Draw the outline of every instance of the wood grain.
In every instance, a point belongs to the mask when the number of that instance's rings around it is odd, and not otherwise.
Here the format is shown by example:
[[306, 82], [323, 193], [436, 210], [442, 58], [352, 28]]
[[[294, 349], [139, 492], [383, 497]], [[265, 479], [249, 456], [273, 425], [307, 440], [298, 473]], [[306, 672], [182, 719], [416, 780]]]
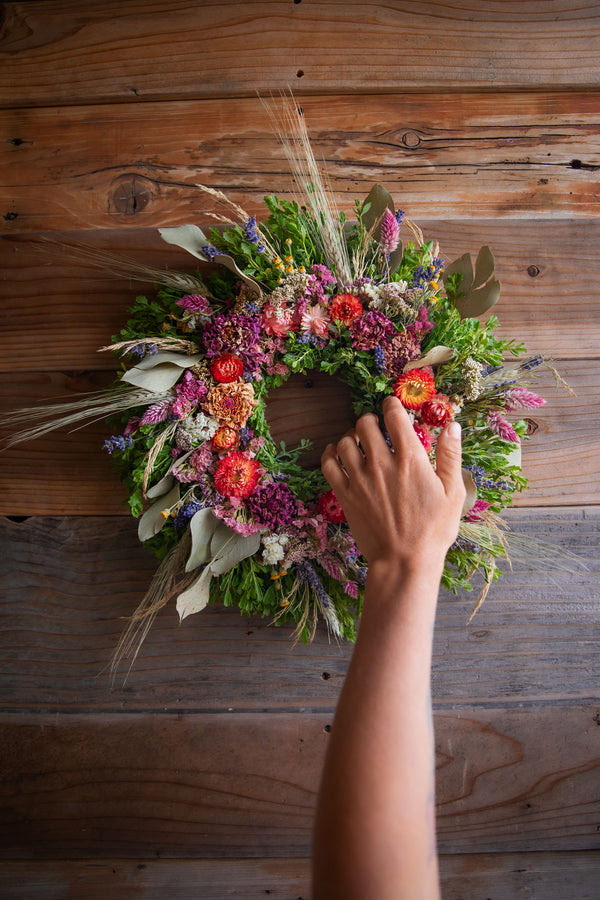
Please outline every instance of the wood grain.
[[[309, 855], [316, 792], [331, 718], [320, 714], [247, 714], [123, 715], [3, 716], [0, 743], [2, 762], [2, 857], [39, 859], [107, 857], [220, 858]], [[435, 717], [439, 851], [444, 852], [490, 852], [522, 850], [578, 850], [598, 848], [600, 737], [595, 706], [552, 708], [533, 706], [516, 709], [497, 708]], [[568, 761], [563, 750], [565, 740], [569, 745]]]
[[[556, 389], [552, 374], [547, 371], [541, 374], [535, 387], [549, 402], [528, 416], [533, 434], [523, 445], [523, 469], [530, 482], [528, 490], [514, 499], [517, 506], [543, 506], [600, 503], [599, 440], [596, 424], [599, 418], [598, 365], [594, 359], [560, 363], [561, 372], [576, 393], [576, 398]], [[0, 458], [0, 513], [10, 515], [53, 514], [128, 515], [124, 490], [101, 444], [115, 429], [100, 422], [75, 432], [61, 430], [39, 439], [4, 450]], [[345, 386], [325, 376], [311, 377], [312, 389], [305, 388], [306, 380], [295, 380], [274, 391], [268, 402], [268, 415], [277, 438], [286, 440], [289, 446], [296, 446], [303, 436], [313, 439], [315, 454], [311, 459], [315, 464], [327, 443], [337, 440], [352, 422]], [[67, 400], [109, 381], [106, 373], [100, 377], [93, 373], [39, 373], [21, 375], [17, 381], [8, 373], [0, 374], [0, 399], [5, 410], [39, 405], [49, 397]], [[11, 426], [5, 417], [2, 430], [4, 440], [10, 435]]]
[[[421, 95], [369, 95], [359, 99], [347, 93], [324, 97], [299, 96], [316, 157], [327, 176], [339, 207], [351, 213], [355, 196], [365, 197], [374, 182], [382, 182], [413, 219], [531, 218], [595, 217], [598, 204], [600, 105], [597, 93], [434, 93]], [[166, 226], [196, 220], [214, 204], [194, 186], [199, 183], [220, 189], [252, 214], [260, 214], [265, 193], [291, 194], [290, 168], [259, 99], [212, 100], [5, 110], [0, 117], [0, 227], [6, 233], [92, 228]]]
[[266, 92], [300, 84], [305, 91], [388, 91], [450, 88], [597, 87], [600, 16], [593, 0], [584, 0], [575, 7], [566, 0], [483, 5], [474, 0], [458, 0], [444, 5], [428, 0], [417, 3], [360, 3], [355, 0], [333, 0], [317, 4], [276, 1], [247, 4], [232, 1], [194, 4], [180, 0], [130, 0], [125, 6], [108, 0], [75, 8], [66, 0], [38, 2], [6, 2], [0, 48], [9, 64], [0, 83], [0, 91], [8, 105], [91, 104], [111, 99], [132, 102], [156, 98], [252, 95], [256, 89]]
[[[310, 860], [297, 858], [228, 860], [225, 865], [219, 860], [159, 860], [147, 858], [142, 861], [116, 859], [102, 860], [18, 861], [4, 862], [0, 870], [0, 889], [4, 900], [72, 900], [83, 897], [87, 900], [105, 900], [108, 894], [127, 900], [163, 900], [168, 893], [170, 900], [187, 900], [201, 892], [202, 900], [262, 900], [268, 894], [282, 900], [308, 900], [310, 893]], [[600, 875], [600, 858], [591, 852], [549, 852], [442, 855], [440, 861], [442, 892], [445, 900], [478, 900], [492, 892], [495, 900], [548, 900], [551, 896], [564, 900], [597, 900], [597, 888]]]
[[[97, 352], [127, 321], [127, 311], [137, 294], [153, 295], [153, 284], [135, 282], [69, 260], [67, 246], [83, 242], [97, 250], [158, 268], [193, 272], [193, 259], [187, 254], [165, 244], [154, 229], [111, 229], [94, 232], [73, 232], [51, 235], [65, 244], [65, 248], [42, 249], [38, 234], [0, 237], [0, 307], [3, 313], [3, 336], [0, 372], [17, 372], [116, 369], [113, 354]], [[600, 264], [596, 248], [600, 235], [598, 220], [572, 221], [497, 220], [445, 221], [427, 219], [420, 222], [427, 239], [438, 239], [443, 257], [449, 262], [468, 251], [474, 258], [484, 242], [493, 248], [497, 274], [502, 283], [502, 295], [494, 310], [500, 319], [499, 337], [521, 339], [532, 353], [542, 353], [554, 357], [576, 359], [597, 357], [600, 352], [600, 319], [594, 313], [598, 300]]]
[[[21, 522], [0, 519], [0, 536], [5, 558], [1, 579], [0, 652], [3, 674], [0, 705], [4, 710], [124, 711], [283, 710], [334, 710], [353, 646], [330, 643], [325, 628], [320, 628], [312, 645], [293, 647], [291, 626], [273, 627], [269, 618], [241, 616], [236, 608], [211, 607], [180, 625], [173, 606], [166, 607], [159, 615], [125, 684], [125, 668], [112, 687], [107, 668], [122, 629], [146, 590], [156, 566], [153, 556], [138, 543], [134, 523], [120, 518], [31, 518]], [[557, 561], [568, 551], [584, 559], [589, 568], [563, 572], [538, 568], [536, 561], [516, 563], [492, 588], [483, 607], [468, 625], [476, 595], [442, 592], [437, 615], [433, 662], [433, 695], [437, 711], [497, 703], [574, 703], [596, 697], [599, 674], [600, 629], [597, 612], [597, 586], [600, 575], [599, 539], [600, 509], [511, 510], [507, 517], [515, 534], [555, 547]]]

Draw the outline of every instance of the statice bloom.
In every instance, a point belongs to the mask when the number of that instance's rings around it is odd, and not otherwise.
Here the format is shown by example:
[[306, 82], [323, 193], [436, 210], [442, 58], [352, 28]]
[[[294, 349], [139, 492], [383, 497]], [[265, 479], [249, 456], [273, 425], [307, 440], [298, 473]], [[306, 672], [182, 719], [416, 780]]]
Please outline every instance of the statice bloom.
[[493, 411], [488, 416], [487, 423], [491, 430], [505, 441], [512, 443], [520, 443], [520, 438], [511, 425], [501, 414], [499, 411]]
[[387, 342], [394, 333], [394, 326], [388, 317], [376, 309], [366, 311], [363, 316], [352, 324], [350, 328], [353, 338], [352, 345], [355, 349], [362, 350], [370, 350], [380, 346], [385, 342]]
[[326, 266], [319, 264], [315, 264], [311, 266], [311, 273], [317, 277], [323, 285], [332, 285], [337, 283], [337, 279]]
[[192, 499], [182, 504], [173, 520], [174, 527], [178, 530], [184, 529], [190, 520], [199, 510], [203, 508], [201, 503], [197, 499]]
[[261, 321], [259, 317], [234, 314], [215, 314], [204, 327], [203, 338], [207, 356], [211, 357], [226, 353], [233, 353], [241, 358], [247, 371], [253, 372], [263, 360], [263, 356], [258, 345], [261, 329]]
[[247, 501], [247, 506], [256, 520], [267, 527], [272, 531], [280, 531], [290, 527], [298, 514], [295, 495], [286, 483], [282, 482], [268, 481], [257, 486]]
[[141, 342], [135, 345], [130, 346], [127, 352], [132, 355], [142, 358], [148, 355], [155, 355], [158, 351], [158, 347], [156, 343], [152, 342]]
[[325, 608], [331, 605], [331, 601], [319, 577], [312, 566], [308, 562], [304, 561], [297, 566], [298, 576], [300, 581], [308, 584], [313, 590]]
[[265, 248], [261, 241], [260, 235], [256, 226], [256, 218], [251, 215], [244, 225], [244, 232], [247, 239], [249, 241], [257, 246], [256, 250], [260, 253], [265, 252]]
[[102, 447], [107, 450], [110, 455], [115, 451], [123, 451], [133, 445], [133, 438], [129, 435], [113, 435], [103, 443]]

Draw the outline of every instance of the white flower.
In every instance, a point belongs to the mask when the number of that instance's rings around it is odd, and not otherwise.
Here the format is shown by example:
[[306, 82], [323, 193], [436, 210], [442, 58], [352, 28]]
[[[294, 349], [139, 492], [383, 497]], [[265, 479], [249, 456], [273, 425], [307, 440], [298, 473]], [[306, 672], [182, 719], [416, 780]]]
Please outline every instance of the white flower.
[[202, 442], [212, 437], [218, 429], [219, 425], [216, 419], [203, 413], [199, 413], [188, 418], [181, 422], [179, 427], [183, 429], [190, 437], [193, 441]]
[[286, 534], [279, 535], [270, 533], [262, 536], [262, 541], [264, 548], [262, 556], [263, 562], [268, 565], [275, 565], [283, 559], [285, 551], [284, 546], [289, 542], [289, 538]]

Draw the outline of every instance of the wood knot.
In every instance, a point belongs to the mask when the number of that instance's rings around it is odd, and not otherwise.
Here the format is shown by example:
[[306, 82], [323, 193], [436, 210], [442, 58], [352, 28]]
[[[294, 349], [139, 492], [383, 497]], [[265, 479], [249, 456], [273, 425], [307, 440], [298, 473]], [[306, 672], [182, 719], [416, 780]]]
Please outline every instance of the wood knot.
[[153, 198], [153, 184], [150, 180], [134, 174], [118, 177], [113, 184], [113, 188], [109, 203], [109, 211], [125, 216], [133, 216], [143, 211]]
[[540, 274], [540, 270], [538, 266], [534, 265], [530, 265], [527, 269], [527, 272], [530, 277], [536, 277]]
[[538, 430], [539, 426], [537, 422], [530, 418], [525, 418], [524, 420], [527, 425], [527, 436], [531, 436]]
[[421, 143], [421, 139], [417, 133], [413, 131], [406, 131], [402, 136], [401, 141], [404, 146], [411, 149], [415, 148]]

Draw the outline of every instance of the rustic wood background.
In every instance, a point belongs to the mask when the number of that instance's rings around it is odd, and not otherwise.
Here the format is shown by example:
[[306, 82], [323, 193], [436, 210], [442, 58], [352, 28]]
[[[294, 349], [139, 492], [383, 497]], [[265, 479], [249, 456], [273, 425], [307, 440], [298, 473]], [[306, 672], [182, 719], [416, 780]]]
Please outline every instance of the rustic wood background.
[[[600, 5], [595, 0], [389, 1], [233, 0], [87, 0], [0, 3], [2, 337], [0, 388], [3, 410], [109, 383], [113, 358], [95, 352], [121, 324], [137, 286], [38, 251], [39, 234], [78, 239], [159, 265], [186, 266], [189, 260], [156, 238], [157, 225], [205, 222], [211, 204], [193, 186], [199, 181], [221, 188], [255, 214], [266, 191], [288, 192], [287, 168], [256, 95], [293, 87], [342, 209], [380, 180], [450, 258], [488, 242], [494, 250], [504, 293], [497, 308], [504, 335], [520, 336], [532, 351], [551, 354], [578, 395], [573, 400], [544, 380], [548, 405], [534, 414], [522, 460], [532, 486], [509, 516], [512, 528], [586, 557], [588, 570], [564, 575], [519, 565], [503, 578], [469, 626], [470, 596], [442, 595], [439, 606], [434, 661], [440, 847], [444, 900], [598, 900], [600, 891], [600, 718], [598, 702], [599, 338]], [[308, 900], [311, 822], [327, 731], [352, 647], [331, 645], [321, 631], [311, 647], [291, 649], [288, 630], [217, 607], [178, 626], [174, 609], [164, 609], [127, 683], [111, 689], [105, 670], [125, 618], [142, 596], [154, 566], [122, 504], [123, 492], [99, 446], [106, 432], [101, 424], [74, 434], [60, 433], [0, 455], [2, 532], [1, 844], [0, 895], [8, 900], [269, 897]], [[292, 440], [308, 428], [322, 443], [346, 416], [330, 383], [318, 383], [317, 409], [300, 390], [272, 405], [273, 423]]]

